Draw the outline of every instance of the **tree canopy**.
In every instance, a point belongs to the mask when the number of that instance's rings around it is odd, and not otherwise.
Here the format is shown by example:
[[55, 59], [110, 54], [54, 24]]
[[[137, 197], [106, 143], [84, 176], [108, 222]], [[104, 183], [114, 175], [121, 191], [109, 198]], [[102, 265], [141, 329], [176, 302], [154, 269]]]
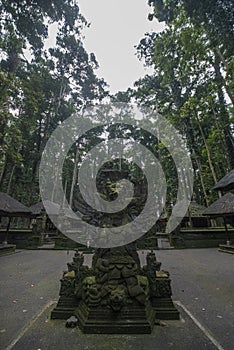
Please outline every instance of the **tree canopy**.
[[[0, 45], [0, 162], [0, 185], [2, 190], [12, 193], [28, 205], [39, 198], [38, 177], [38, 167], [43, 149], [53, 130], [76, 110], [101, 99], [107, 95], [106, 82], [96, 77], [95, 70], [98, 66], [94, 53], [88, 54], [84, 48], [82, 41], [82, 29], [88, 24], [80, 12], [79, 7], [75, 1], [63, 1], [57, 0], [43, 1], [39, 0], [9, 1], [3, 0], [0, 5], [0, 28], [1, 32]], [[48, 37], [48, 28], [53, 22], [57, 25], [56, 45], [48, 49], [45, 48], [45, 41]]]
[[[232, 1], [217, 1], [163, 0], [147, 1], [153, 7], [153, 11], [149, 16], [150, 21], [155, 17], [160, 21], [165, 21], [166, 27], [161, 33], [147, 33], [137, 47], [138, 56], [147, 65], [153, 67], [154, 72], [135, 83], [135, 89], [129, 94], [141, 104], [146, 104], [158, 109], [186, 138], [188, 147], [193, 161], [195, 180], [194, 198], [202, 203], [208, 204], [216, 196], [211, 190], [218, 179], [225, 175], [234, 165], [233, 115], [234, 93], [233, 89], [234, 75], [233, 45], [234, 39], [233, 21], [234, 17], [234, 6]], [[162, 156], [161, 160], [166, 162], [166, 158]]]
[[[57, 0], [42, 1], [36, 0], [11, 1], [1, 0], [0, 28], [1, 32], [0, 45], [0, 189], [13, 195], [27, 205], [39, 200], [38, 170], [42, 153], [48, 139], [57, 126], [74, 112], [103, 100], [108, 94], [106, 82], [96, 76], [95, 70], [98, 66], [94, 53], [87, 53], [82, 42], [82, 30], [89, 25], [81, 13], [77, 1]], [[149, 16], [149, 21], [155, 17], [160, 21], [165, 21], [165, 29], [159, 33], [146, 33], [137, 46], [137, 56], [144, 64], [153, 68], [153, 73], [135, 82], [135, 87], [110, 97], [112, 102], [129, 102], [133, 100], [140, 105], [156, 109], [172, 123], [186, 141], [193, 165], [195, 180], [194, 199], [203, 204], [210, 204], [216, 195], [211, 189], [218, 180], [234, 167], [234, 119], [233, 115], [234, 99], [234, 65], [233, 52], [234, 32], [233, 28], [234, 10], [233, 0], [202, 0], [147, 0], [153, 10]], [[73, 144], [64, 164], [64, 173], [69, 200], [72, 205], [77, 175], [77, 165], [89, 148], [101, 141], [104, 133], [118, 135], [120, 130], [111, 128], [107, 129], [98, 128]], [[143, 143], [157, 155], [167, 174], [167, 185], [169, 190], [168, 207], [175, 201], [176, 194], [175, 165], [163, 143], [153, 139], [148, 133], [129, 130], [129, 137]], [[52, 47], [46, 49], [45, 42], [48, 37], [48, 29], [51, 24], [55, 24], [57, 29], [56, 44]], [[139, 171], [131, 165], [133, 173]]]

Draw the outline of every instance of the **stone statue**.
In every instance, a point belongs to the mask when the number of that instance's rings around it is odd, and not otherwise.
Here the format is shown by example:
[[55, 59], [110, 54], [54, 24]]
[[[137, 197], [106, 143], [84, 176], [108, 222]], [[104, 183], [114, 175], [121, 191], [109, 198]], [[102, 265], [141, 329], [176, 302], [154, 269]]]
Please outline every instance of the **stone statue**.
[[[149, 252], [146, 257], [147, 265], [141, 268], [135, 242], [124, 246], [109, 248], [98, 248], [93, 256], [91, 268], [84, 266], [84, 258], [83, 254], [76, 251], [72, 262], [67, 264], [68, 270], [64, 275], [61, 281], [60, 299], [57, 306], [52, 313], [52, 318], [68, 318], [73, 315], [78, 319], [79, 326], [85, 333], [150, 333], [154, 325], [155, 319], [159, 315], [163, 315], [161, 305], [165, 306], [166, 313], [170, 315], [171, 309], [178, 318], [178, 313], [171, 300], [170, 280], [168, 275], [157, 276], [161, 267], [161, 263], [157, 261], [154, 251]], [[113, 216], [113, 219], [107, 216], [99, 214], [99, 223], [110, 225], [112, 220], [113, 226], [118, 225], [129, 219], [127, 213], [123, 212], [117, 217]], [[114, 172], [111, 172], [110, 179], [115, 176]], [[92, 214], [88, 221], [92, 222]], [[159, 308], [161, 313], [157, 314]]]

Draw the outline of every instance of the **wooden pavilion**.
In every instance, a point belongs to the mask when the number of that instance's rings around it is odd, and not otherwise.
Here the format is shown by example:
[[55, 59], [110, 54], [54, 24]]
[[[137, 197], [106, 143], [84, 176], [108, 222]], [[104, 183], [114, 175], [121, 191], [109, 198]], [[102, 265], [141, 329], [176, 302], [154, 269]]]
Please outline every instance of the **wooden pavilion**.
[[0, 221], [2, 222], [2, 217], [6, 217], [8, 218], [8, 222], [6, 228], [2, 228], [0, 231], [0, 239], [3, 243], [7, 244], [8, 242], [8, 236], [10, 228], [11, 221], [13, 217], [26, 217], [30, 218], [31, 217], [31, 213], [30, 209], [9, 195], [3, 192], [0, 192]]

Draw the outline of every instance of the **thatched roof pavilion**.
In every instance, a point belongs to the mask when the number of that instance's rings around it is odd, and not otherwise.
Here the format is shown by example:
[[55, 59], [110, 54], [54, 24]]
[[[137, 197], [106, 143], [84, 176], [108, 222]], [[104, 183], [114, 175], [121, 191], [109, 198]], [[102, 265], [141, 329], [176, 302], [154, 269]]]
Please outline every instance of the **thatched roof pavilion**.
[[[45, 206], [42, 201], [34, 204], [29, 207], [34, 217], [35, 216], [41, 215], [42, 211], [45, 210], [45, 207], [46, 206], [46, 213], [50, 216], [57, 216], [61, 214], [61, 207], [60, 205], [49, 200], [44, 200]], [[70, 213], [68, 209], [66, 208], [64, 208], [65, 215], [68, 217], [70, 217]], [[77, 217], [82, 217], [82, 215], [80, 212], [76, 212]]]
[[5, 193], [1, 192], [0, 193], [0, 216], [9, 217], [31, 216], [31, 212], [29, 208], [25, 206], [21, 203], [12, 197]]
[[213, 188], [215, 190], [227, 191], [234, 190], [234, 169], [233, 169], [219, 181], [218, 182]]
[[183, 221], [181, 221], [182, 226], [202, 227], [206, 227], [210, 225], [209, 224], [207, 217], [203, 216], [203, 211], [207, 208], [200, 204], [199, 204], [195, 201], [191, 201], [189, 205], [188, 209], [185, 215], [182, 215], [183, 210], [183, 206], [184, 206], [183, 202], [178, 202], [173, 210], [173, 215], [178, 218], [179, 218]]
[[[59, 215], [60, 207], [60, 205], [51, 201], [47, 200], [45, 200], [45, 202], [47, 210], [48, 215], [56, 216]], [[33, 215], [36, 216], [40, 215], [43, 210], [45, 210], [43, 202], [42, 201], [37, 203], [36, 203], [30, 206], [29, 208], [32, 212]]]
[[226, 193], [225, 195], [218, 199], [207, 208], [204, 210], [203, 215], [216, 217], [233, 216], [234, 214], [234, 194], [232, 193]]
[[1, 192], [0, 193], [0, 218], [3, 217], [8, 217], [8, 223], [6, 229], [4, 240], [4, 244], [7, 244], [8, 238], [8, 233], [10, 228], [10, 224], [13, 217], [29, 217], [31, 216], [31, 212], [29, 208], [25, 206], [21, 203], [12, 197], [5, 193]]
[[[189, 205], [189, 207], [186, 213], [183, 217], [184, 218], [195, 217], [199, 217], [203, 216], [203, 212], [205, 208], [203, 205], [201, 205], [194, 201], [191, 201]], [[181, 211], [183, 208], [183, 204], [182, 202], [178, 202], [175, 209], [173, 211], [174, 216], [181, 218]]]
[[223, 196], [210, 205], [203, 213], [203, 215], [206, 215], [212, 217], [223, 217], [224, 224], [226, 233], [227, 233], [227, 243], [229, 246], [230, 242], [230, 233], [227, 226], [228, 221], [233, 227], [234, 219], [234, 194], [230, 192], [228, 192]]

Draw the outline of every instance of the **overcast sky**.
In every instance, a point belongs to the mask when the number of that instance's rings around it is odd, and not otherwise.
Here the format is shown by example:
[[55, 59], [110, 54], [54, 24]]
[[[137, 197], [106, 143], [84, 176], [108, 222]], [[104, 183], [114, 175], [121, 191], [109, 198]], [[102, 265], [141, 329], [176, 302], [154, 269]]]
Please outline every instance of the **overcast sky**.
[[144, 37], [144, 33], [152, 31], [160, 31], [163, 27], [162, 23], [159, 24], [156, 19], [151, 22], [147, 19], [148, 15], [151, 10], [147, 4], [147, 0], [77, 0], [81, 12], [91, 24], [84, 32], [85, 37], [84, 46], [88, 52], [94, 52], [98, 61], [100, 67], [97, 72], [98, 76], [103, 77], [110, 86], [110, 91], [113, 93], [125, 90], [133, 85], [135, 80], [149, 72], [137, 58], [134, 46], [138, 44], [140, 39]]

